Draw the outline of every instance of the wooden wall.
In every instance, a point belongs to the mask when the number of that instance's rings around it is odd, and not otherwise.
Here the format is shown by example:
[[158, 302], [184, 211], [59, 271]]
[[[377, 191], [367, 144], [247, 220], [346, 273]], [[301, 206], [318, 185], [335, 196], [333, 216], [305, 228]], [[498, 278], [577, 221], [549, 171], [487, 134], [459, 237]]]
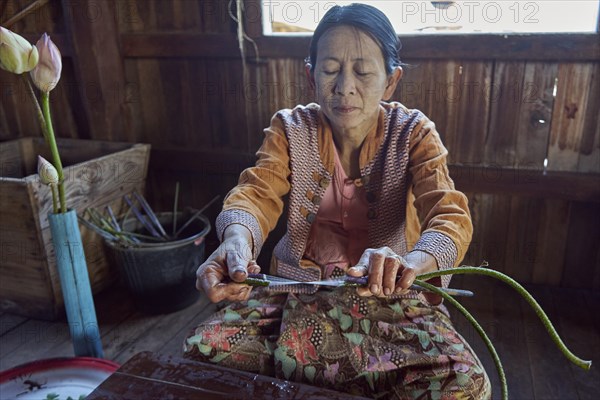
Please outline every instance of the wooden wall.
[[[494, 268], [506, 272], [522, 282], [600, 289], [600, 46], [597, 34], [566, 35], [496, 35], [424, 37], [403, 37], [405, 74], [394, 99], [424, 112], [435, 122], [450, 153], [451, 171], [458, 188], [468, 193], [476, 233], [465, 262], [475, 266], [485, 260]], [[61, 82], [52, 95], [56, 126], [60, 136], [151, 143], [153, 147], [148, 192], [156, 208], [171, 208], [176, 180], [182, 184], [181, 204], [200, 208], [217, 194], [224, 196], [235, 183], [241, 170], [252, 163], [264, 129], [275, 111], [314, 99], [305, 81], [303, 64], [309, 38], [266, 38], [261, 36], [258, 0], [246, 0], [246, 30], [256, 41], [262, 58], [255, 60], [252, 46], [247, 45], [247, 71], [244, 75], [236, 37], [237, 24], [229, 17], [225, 0], [44, 0], [45, 5], [9, 27], [33, 40], [47, 30], [63, 51], [65, 68]], [[7, 73], [1, 73], [0, 140], [40, 134], [21, 83]], [[1, 21], [6, 21], [33, 2], [29, 0], [8, 0], [0, 3]], [[212, 220], [220, 208], [214, 205], [206, 212]]]

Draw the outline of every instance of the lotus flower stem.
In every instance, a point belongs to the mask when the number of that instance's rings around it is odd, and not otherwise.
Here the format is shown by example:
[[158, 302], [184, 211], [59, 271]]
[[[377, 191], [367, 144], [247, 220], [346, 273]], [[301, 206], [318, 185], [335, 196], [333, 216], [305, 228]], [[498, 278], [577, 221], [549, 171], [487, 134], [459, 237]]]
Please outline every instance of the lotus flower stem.
[[169, 238], [162, 226], [156, 215], [150, 206], [144, 198], [137, 193], [137, 191], [134, 191], [133, 194], [137, 200], [141, 205], [143, 209], [146, 213], [151, 222], [157, 227], [160, 233], [165, 239]]
[[191, 222], [195, 219], [205, 210], [221, 196], [217, 195], [210, 202], [204, 206], [188, 219], [188, 221], [176, 232], [175, 237], [177, 237]]
[[8, 28], [16, 23], [31, 13], [35, 11], [50, 1], [48, 0], [36, 0], [25, 8], [13, 16], [9, 19], [2, 23], [2, 25]]
[[[131, 208], [127, 208], [125, 212], [121, 218], [120, 216], [121, 223], [120, 225], [124, 227], [125, 227], [125, 224], [128, 218], [131, 213]], [[126, 196], [126, 195], [122, 197], [125, 198]]]
[[421, 280], [415, 279], [414, 283], [423, 287], [441, 296], [461, 312], [472, 325], [478, 333], [484, 342], [490, 352], [497, 369], [500, 380], [502, 400], [508, 399], [508, 393], [506, 376], [501, 362], [496, 350], [491, 341], [481, 326], [469, 312], [456, 300], [452, 296], [441, 290], [437, 287]]
[[55, 184], [51, 184], [49, 185], [52, 197], [53, 211], [54, 214], [58, 213], [58, 196], [56, 191], [57, 189]]
[[85, 209], [91, 221], [84, 221], [88, 224], [91, 224], [95, 230], [99, 230], [109, 234], [115, 238], [111, 240], [121, 239], [124, 240], [130, 244], [132, 243], [136, 244], [140, 241], [136, 238], [141, 238], [154, 241], [163, 241], [163, 239], [137, 233], [122, 230], [118, 230], [112, 226], [113, 225], [94, 208]]
[[[119, 239], [105, 230], [101, 229], [98, 225], [93, 222], [92, 214], [89, 208], [84, 211], [83, 216], [78, 216], [78, 220], [85, 226], [91, 229], [106, 239], [112, 241], [118, 241]], [[87, 220], [83, 217], [87, 214], [89, 216], [89, 220]]]
[[490, 269], [478, 267], [473, 267], [463, 266], [447, 270], [437, 271], [417, 276], [421, 281], [444, 275], [459, 274], [475, 274], [491, 276], [504, 282], [517, 291], [529, 304], [534, 310], [536, 314], [540, 319], [551, 338], [556, 345], [567, 358], [570, 361], [584, 370], [590, 370], [592, 361], [584, 360], [574, 355], [566, 346], [558, 334], [547, 316], [541, 307], [533, 297], [526, 289], [513, 279], [503, 273]]
[[136, 217], [149, 232], [154, 236], [158, 238], [161, 238], [161, 236], [148, 221], [144, 217], [139, 210], [133, 203], [126, 194], [124, 197], [123, 197]]
[[[114, 229], [115, 229], [116, 233], [122, 233], [126, 235], [128, 235], [124, 237], [131, 242], [134, 243], [140, 243], [140, 241], [136, 238], [131, 235], [133, 235], [132, 233], [123, 231], [118, 222], [110, 205], [105, 208], [106, 209], [109, 215], [111, 224]], [[131, 236], [133, 237], [128, 237]]]
[[42, 92], [41, 98], [42, 102], [41, 103], [47, 134], [46, 140], [50, 148], [53, 160], [53, 164], [58, 173], [59, 179], [58, 187], [60, 207], [60, 213], [67, 213], [64, 185], [64, 176], [62, 164], [57, 146], [52, 123], [49, 100], [49, 92]]
[[112, 224], [117, 231], [119, 232], [123, 231], [118, 223], [116, 218], [110, 205], [109, 204], [106, 208], [112, 222]]
[[98, 227], [107, 231], [113, 234], [119, 233], [117, 232], [119, 231], [113, 229], [113, 228], [109, 222], [95, 209], [88, 209], [92, 222], [98, 226]]
[[27, 74], [22, 74], [21, 76], [24, 81], [30, 95], [33, 101], [36, 112], [42, 131], [43, 136], [46, 142], [48, 142], [48, 135], [47, 128], [43, 113], [37, 98], [30, 80]]

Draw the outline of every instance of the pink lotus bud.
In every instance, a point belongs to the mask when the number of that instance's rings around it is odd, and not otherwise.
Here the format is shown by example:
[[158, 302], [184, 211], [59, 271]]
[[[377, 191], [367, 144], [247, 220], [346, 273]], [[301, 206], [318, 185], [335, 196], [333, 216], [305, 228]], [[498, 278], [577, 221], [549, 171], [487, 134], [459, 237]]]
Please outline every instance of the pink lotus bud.
[[31, 71], [38, 63], [38, 51], [36, 47], [31, 45], [25, 38], [5, 28], [0, 27], [0, 68], [13, 73], [20, 74]]
[[42, 157], [38, 155], [38, 164], [37, 168], [38, 174], [42, 183], [48, 185], [54, 184], [58, 184], [59, 180], [58, 172], [54, 166], [48, 161]]
[[61, 53], [57, 47], [45, 32], [36, 44], [39, 54], [39, 63], [30, 73], [33, 81], [38, 88], [43, 92], [49, 92], [56, 87], [60, 79], [62, 68], [62, 64]]

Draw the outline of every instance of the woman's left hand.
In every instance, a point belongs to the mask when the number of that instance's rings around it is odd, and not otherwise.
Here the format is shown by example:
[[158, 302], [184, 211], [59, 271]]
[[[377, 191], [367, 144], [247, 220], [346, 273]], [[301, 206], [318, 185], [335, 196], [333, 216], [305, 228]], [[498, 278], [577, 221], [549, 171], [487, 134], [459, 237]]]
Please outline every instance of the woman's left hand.
[[360, 296], [372, 296], [385, 297], [393, 295], [401, 295], [406, 294], [418, 275], [436, 270], [437, 266], [434, 258], [427, 253], [419, 252], [413, 252], [404, 257], [399, 256], [386, 246], [378, 249], [366, 249], [357, 264], [348, 270], [348, 274], [355, 277], [361, 277], [368, 274], [369, 279], [366, 287], [357, 288], [357, 291]]

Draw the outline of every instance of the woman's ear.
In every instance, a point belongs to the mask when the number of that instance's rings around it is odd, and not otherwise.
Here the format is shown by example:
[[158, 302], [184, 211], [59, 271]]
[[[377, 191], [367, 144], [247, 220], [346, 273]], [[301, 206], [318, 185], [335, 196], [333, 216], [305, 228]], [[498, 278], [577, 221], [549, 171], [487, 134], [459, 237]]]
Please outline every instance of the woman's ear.
[[394, 70], [388, 77], [386, 89], [384, 93], [383, 99], [386, 100], [390, 99], [395, 91], [398, 84], [402, 77], [403, 73], [402, 67], [398, 66]]
[[305, 66], [305, 71], [307, 79], [312, 90], [314, 90], [316, 85], [315, 84], [314, 76], [311, 70], [312, 69], [312, 65], [310, 63], [306, 63]]

